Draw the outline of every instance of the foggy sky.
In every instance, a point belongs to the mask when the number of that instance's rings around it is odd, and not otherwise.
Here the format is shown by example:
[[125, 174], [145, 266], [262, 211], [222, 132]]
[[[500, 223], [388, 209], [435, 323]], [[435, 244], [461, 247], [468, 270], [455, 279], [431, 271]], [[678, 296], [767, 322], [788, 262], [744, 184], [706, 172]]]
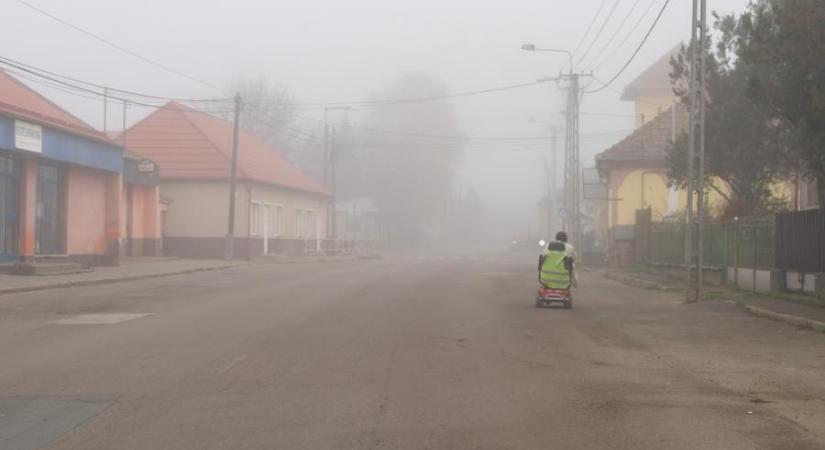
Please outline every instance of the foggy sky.
[[[199, 79], [222, 86], [238, 78], [265, 75], [289, 87], [299, 101], [312, 102], [363, 100], [380, 91], [403, 71], [424, 71], [444, 80], [453, 92], [472, 90], [531, 81], [544, 76], [558, 74], [566, 62], [566, 56], [520, 51], [521, 43], [574, 50], [602, 0], [521, 0], [499, 1], [459, 0], [319, 0], [285, 1], [240, 0], [226, 1], [182, 0], [121, 1], [117, 0], [28, 0], [35, 5], [132, 50]], [[0, 2], [4, 23], [0, 30], [1, 55], [59, 73], [120, 88], [174, 97], [213, 97], [226, 95], [117, 51], [10, 0]], [[541, 194], [542, 158], [547, 149], [536, 143], [505, 150], [470, 150], [459, 185], [474, 186], [501, 219], [505, 228], [535, 221], [534, 206]], [[475, 136], [529, 136], [550, 134], [544, 121], [562, 125], [562, 99], [556, 86], [539, 86], [454, 101], [465, 134]], [[581, 112], [621, 114], [626, 117], [581, 116], [581, 134], [633, 129], [633, 104], [619, 101], [618, 90], [669, 49], [690, 36], [690, 1], [673, 0], [644, 48], [612, 89], [584, 97]], [[643, 23], [626, 44], [593, 73], [601, 80], [610, 79], [634, 51], [664, 0], [658, 0]], [[102, 123], [102, 104], [38, 88], [98, 129]], [[583, 166], [592, 166], [592, 156], [621, 139], [624, 133], [581, 139]], [[616, 12], [590, 54], [594, 57], [636, 0], [620, 0]], [[709, 10], [742, 12], [749, 0], [708, 1]], [[619, 37], [628, 30], [651, 0], [641, 0]], [[614, 1], [609, 0], [579, 54], [583, 53]], [[110, 123], [121, 123], [119, 111], [109, 116]], [[149, 111], [131, 111], [130, 122]], [[346, 113], [357, 124], [360, 111]]]

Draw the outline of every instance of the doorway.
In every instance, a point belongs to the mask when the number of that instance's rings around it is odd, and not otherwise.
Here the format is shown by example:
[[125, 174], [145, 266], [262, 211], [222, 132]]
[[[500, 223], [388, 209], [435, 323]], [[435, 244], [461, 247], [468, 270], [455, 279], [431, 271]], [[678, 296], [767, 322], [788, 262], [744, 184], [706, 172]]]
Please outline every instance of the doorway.
[[61, 255], [65, 253], [64, 201], [63, 174], [62, 167], [50, 164], [39, 163], [37, 173], [36, 220], [36, 236], [35, 253], [41, 255]]
[[18, 232], [19, 172], [18, 164], [11, 156], [0, 154], [0, 261], [10, 261], [16, 259], [18, 252]]

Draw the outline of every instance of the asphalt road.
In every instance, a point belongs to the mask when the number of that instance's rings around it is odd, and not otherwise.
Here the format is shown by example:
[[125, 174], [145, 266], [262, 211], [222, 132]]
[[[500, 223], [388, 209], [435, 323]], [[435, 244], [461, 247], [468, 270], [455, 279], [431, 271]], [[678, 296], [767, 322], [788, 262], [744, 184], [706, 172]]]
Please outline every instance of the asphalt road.
[[825, 336], [748, 315], [721, 301], [684, 306], [679, 295], [628, 288], [591, 272], [583, 273], [574, 310], [534, 308], [535, 257], [508, 254], [457, 257], [421, 255], [351, 263], [254, 265], [230, 270], [100, 286], [0, 296], [0, 449], [68, 449], [693, 449], [825, 449]]

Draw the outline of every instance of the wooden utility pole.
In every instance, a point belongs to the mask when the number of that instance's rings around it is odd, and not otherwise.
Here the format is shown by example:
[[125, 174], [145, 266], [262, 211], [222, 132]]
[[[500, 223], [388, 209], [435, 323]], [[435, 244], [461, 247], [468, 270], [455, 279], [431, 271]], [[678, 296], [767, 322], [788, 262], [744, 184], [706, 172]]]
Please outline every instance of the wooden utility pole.
[[234, 231], [237, 175], [238, 155], [238, 144], [241, 104], [241, 97], [239, 92], [234, 96], [234, 112], [233, 133], [230, 182], [229, 209], [228, 214], [228, 225], [225, 243], [225, 248], [224, 259], [231, 260], [234, 256]]

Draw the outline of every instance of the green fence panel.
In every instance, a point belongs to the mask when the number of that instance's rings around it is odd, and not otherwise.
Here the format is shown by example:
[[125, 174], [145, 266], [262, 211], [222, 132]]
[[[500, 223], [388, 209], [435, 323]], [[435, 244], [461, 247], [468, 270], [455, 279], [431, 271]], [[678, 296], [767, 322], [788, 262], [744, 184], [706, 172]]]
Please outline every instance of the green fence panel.
[[[735, 266], [746, 268], [771, 269], [775, 264], [775, 246], [776, 232], [775, 223], [763, 220], [742, 221], [738, 223], [706, 225], [704, 229], [703, 244], [704, 262], [706, 266], [718, 267]], [[684, 264], [684, 226], [680, 224], [661, 224], [653, 224], [650, 236], [650, 261], [657, 264]]]

